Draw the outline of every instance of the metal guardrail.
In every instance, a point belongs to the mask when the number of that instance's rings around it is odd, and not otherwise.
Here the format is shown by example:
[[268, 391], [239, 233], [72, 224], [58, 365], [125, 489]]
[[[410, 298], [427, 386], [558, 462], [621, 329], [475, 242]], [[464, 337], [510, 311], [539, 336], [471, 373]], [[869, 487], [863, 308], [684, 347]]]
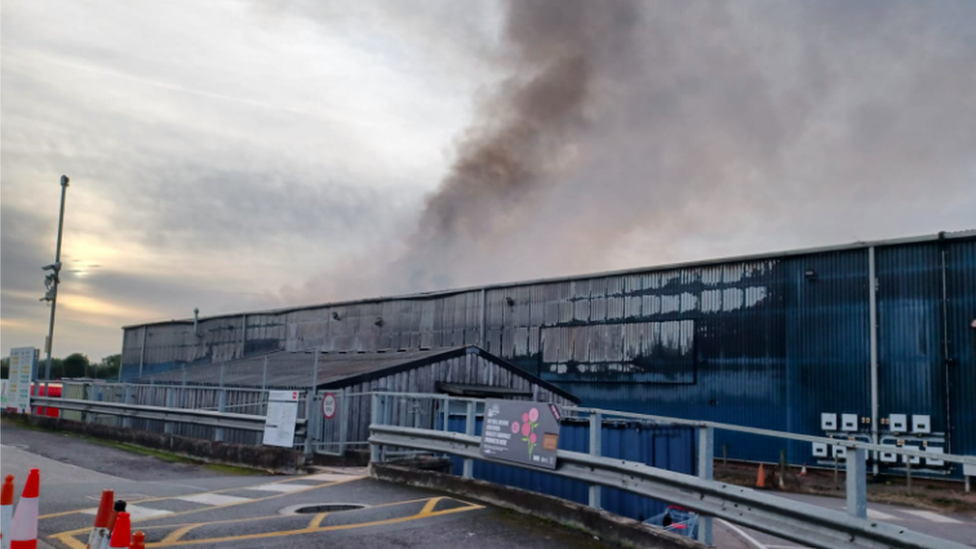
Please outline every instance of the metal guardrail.
[[942, 461], [976, 466], [976, 456], [935, 453], [916, 450], [903, 446], [883, 445], [854, 440], [793, 433], [739, 425], [652, 415], [563, 405], [562, 409], [567, 412], [599, 413], [606, 417], [617, 417], [671, 424], [731, 431], [785, 439], [815, 443], [821, 443], [853, 449], [862, 449], [868, 451], [883, 452], [912, 457], [927, 458], [934, 458]]
[[[892, 547], [910, 549], [964, 549], [964, 545], [911, 531], [899, 526], [853, 517], [844, 513], [759, 492], [752, 489], [665, 470], [630, 461], [559, 450], [555, 469], [544, 472], [597, 485], [617, 488], [640, 495], [681, 505], [704, 515], [718, 518], [799, 543], [827, 549]], [[370, 443], [375, 447], [389, 446], [456, 455], [467, 460], [479, 460], [526, 468], [531, 466], [485, 458], [480, 452], [480, 438], [472, 435], [416, 428], [374, 424], [370, 426]]]
[[[263, 432], [265, 427], [266, 416], [232, 413], [207, 410], [172, 408], [132, 404], [45, 397], [31, 397], [32, 404], [64, 410], [119, 416], [136, 419], [145, 419], [190, 424], [229, 429], [237, 429]], [[303, 427], [306, 423], [305, 419], [298, 419], [295, 424]]]

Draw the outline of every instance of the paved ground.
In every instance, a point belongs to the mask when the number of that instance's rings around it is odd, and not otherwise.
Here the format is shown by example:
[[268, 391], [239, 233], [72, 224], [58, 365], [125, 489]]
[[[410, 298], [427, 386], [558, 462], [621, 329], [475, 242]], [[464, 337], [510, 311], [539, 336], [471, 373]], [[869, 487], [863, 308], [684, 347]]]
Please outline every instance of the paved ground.
[[[215, 472], [194, 464], [172, 463], [60, 434], [28, 430], [3, 422], [0, 473], [16, 475], [20, 487], [30, 467], [41, 468], [41, 537], [52, 546], [83, 549], [101, 490], [110, 487], [129, 501], [135, 529], [144, 530], [156, 547], [247, 548], [333, 547], [365, 544], [372, 548], [435, 547], [503, 548], [602, 548], [591, 536], [501, 510], [418, 489], [387, 484], [359, 476], [356, 471], [329, 472], [306, 476], [244, 476]], [[349, 503], [365, 506], [355, 510], [297, 513], [294, 508], [308, 505]]]
[[[976, 546], [976, 513], [944, 513], [884, 504], [869, 503], [869, 519], [900, 525], [915, 531], [969, 545]], [[744, 541], [742, 547], [753, 549], [799, 549], [805, 546], [745, 528], [739, 528], [726, 524], [720, 524], [721, 528], [731, 531]], [[800, 494], [778, 493], [776, 495], [810, 504], [838, 510], [846, 511], [846, 503], [845, 499]]]

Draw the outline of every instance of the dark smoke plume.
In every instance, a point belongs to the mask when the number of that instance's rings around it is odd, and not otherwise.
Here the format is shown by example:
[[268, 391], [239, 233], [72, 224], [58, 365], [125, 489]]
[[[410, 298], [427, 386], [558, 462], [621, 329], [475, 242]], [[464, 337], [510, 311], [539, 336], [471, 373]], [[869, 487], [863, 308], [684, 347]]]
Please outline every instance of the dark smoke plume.
[[924, 4], [911, 0], [809, 1], [742, 0], [735, 3], [687, 0], [621, 1], [513, 0], [508, 3], [499, 53], [509, 76], [483, 106], [459, 141], [456, 159], [441, 185], [428, 199], [415, 233], [387, 250], [371, 251], [354, 265], [311, 282], [300, 300], [346, 298], [551, 276], [952, 229], [940, 220], [973, 218], [976, 196], [972, 191], [976, 153], [976, 25], [976, 2], [963, 0]]

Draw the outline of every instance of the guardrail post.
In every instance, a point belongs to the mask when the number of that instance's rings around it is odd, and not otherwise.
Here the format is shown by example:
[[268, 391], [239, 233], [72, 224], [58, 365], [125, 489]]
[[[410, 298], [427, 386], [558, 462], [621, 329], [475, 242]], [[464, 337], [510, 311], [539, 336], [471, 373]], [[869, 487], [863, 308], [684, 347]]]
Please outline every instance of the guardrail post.
[[[473, 436], [475, 434], [476, 418], [475, 402], [469, 400], [467, 403], [466, 419], [465, 426], [465, 434]], [[463, 462], [463, 478], [469, 479], [473, 478], [473, 459], [465, 458]]]
[[[589, 453], [593, 456], [598, 457], [602, 456], [602, 415], [597, 412], [591, 412], [589, 418]], [[590, 507], [597, 509], [602, 509], [602, 490], [600, 485], [596, 484], [589, 484], [589, 490], [588, 503]]]
[[[713, 480], [714, 458], [714, 429], [711, 427], [698, 427], [698, 477], [705, 480]], [[698, 536], [698, 541], [707, 546], [712, 546], [713, 542], [712, 521], [712, 517], [699, 514]]]
[[846, 463], [846, 496], [848, 513], [856, 518], [867, 519], [866, 471], [867, 466], [866, 457], [866, 451], [862, 448], [848, 448]]
[[[166, 408], [171, 409], [174, 407], [174, 389], [166, 386], [165, 391], [165, 402]], [[170, 421], [164, 424], [164, 433], [168, 434], [172, 434], [174, 430], [174, 423]]]

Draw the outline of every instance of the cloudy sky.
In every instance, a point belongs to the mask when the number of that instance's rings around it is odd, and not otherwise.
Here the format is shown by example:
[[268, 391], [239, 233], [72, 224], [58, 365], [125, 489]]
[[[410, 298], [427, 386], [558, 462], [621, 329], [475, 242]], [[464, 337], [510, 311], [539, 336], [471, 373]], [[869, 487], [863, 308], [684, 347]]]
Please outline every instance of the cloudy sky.
[[719, 3], [704, 0], [459, 2], [452, 0], [358, 1], [182, 1], [5, 0], [1, 7], [0, 334], [4, 356], [12, 346], [42, 346], [48, 323], [41, 266], [54, 261], [60, 174], [70, 175], [54, 355], [80, 351], [96, 359], [121, 349], [121, 325], [190, 316], [196, 306], [204, 315], [810, 246], [976, 228], [976, 1], [743, 1]]

